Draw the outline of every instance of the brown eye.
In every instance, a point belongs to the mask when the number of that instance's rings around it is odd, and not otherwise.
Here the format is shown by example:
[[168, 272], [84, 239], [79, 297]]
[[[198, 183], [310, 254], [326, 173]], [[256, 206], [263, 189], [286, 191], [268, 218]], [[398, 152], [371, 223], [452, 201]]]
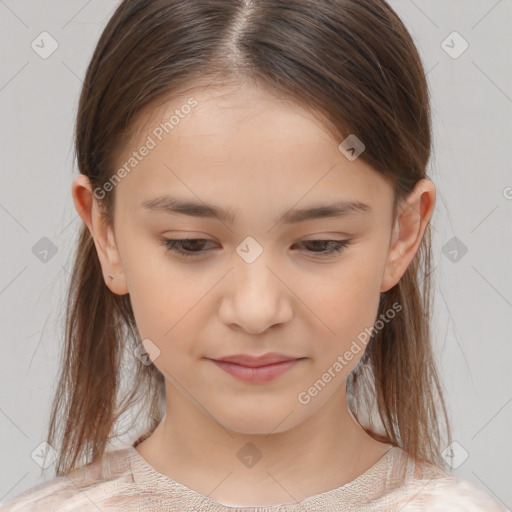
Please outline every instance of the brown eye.
[[[315, 247], [319, 247], [319, 250], [308, 250], [308, 252], [315, 254], [325, 255], [329, 255], [335, 253], [341, 252], [345, 248], [353, 241], [351, 240], [309, 240], [300, 243], [306, 246], [309, 244]], [[324, 248], [329, 245], [331, 244], [329, 249]]]
[[201, 250], [207, 242], [211, 240], [198, 238], [196, 239], [191, 238], [189, 239], [171, 239], [165, 238], [163, 240], [167, 250], [174, 252], [181, 256], [188, 257], [194, 257], [205, 251]]

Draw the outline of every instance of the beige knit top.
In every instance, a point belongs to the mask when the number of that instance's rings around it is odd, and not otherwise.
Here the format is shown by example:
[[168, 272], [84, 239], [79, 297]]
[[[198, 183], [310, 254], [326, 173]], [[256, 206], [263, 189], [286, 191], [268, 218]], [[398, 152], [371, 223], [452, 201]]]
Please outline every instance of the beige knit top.
[[356, 511], [445, 512], [507, 512], [497, 501], [478, 487], [430, 464], [417, 462], [399, 447], [393, 447], [367, 471], [346, 485], [309, 497], [297, 502], [264, 506], [228, 506], [209, 498], [158, 472], [135, 449], [133, 445], [125, 448], [105, 452], [103, 456], [93, 463], [76, 469], [67, 475], [53, 478], [34, 487], [11, 499], [0, 507], [1, 512], [27, 511], [50, 512], [80, 511], [109, 512], [113, 511], [136, 512], [300, 512]]

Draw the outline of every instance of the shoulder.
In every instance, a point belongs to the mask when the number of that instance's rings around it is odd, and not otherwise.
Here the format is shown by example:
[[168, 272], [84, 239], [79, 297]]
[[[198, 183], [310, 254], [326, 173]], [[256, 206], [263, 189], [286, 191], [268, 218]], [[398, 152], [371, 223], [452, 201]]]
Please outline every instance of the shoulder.
[[406, 480], [398, 492], [401, 496], [402, 507], [400, 508], [401, 512], [499, 512], [508, 512], [505, 508], [493, 497], [475, 484], [460, 478], [432, 464], [416, 462], [414, 471], [410, 478]]
[[498, 502], [483, 490], [470, 482], [451, 476], [423, 482], [419, 485], [414, 486], [417, 492], [405, 506], [402, 510], [404, 512], [439, 512], [448, 510], [452, 512], [506, 512], [505, 508], [501, 506]]
[[0, 506], [0, 512], [31, 512], [39, 511], [52, 512], [100, 510], [117, 510], [119, 506], [126, 510], [130, 509], [123, 507], [124, 500], [135, 492], [129, 459], [129, 447], [106, 452], [94, 462], [76, 469], [65, 475], [58, 476], [50, 480], [37, 485], [12, 498]]

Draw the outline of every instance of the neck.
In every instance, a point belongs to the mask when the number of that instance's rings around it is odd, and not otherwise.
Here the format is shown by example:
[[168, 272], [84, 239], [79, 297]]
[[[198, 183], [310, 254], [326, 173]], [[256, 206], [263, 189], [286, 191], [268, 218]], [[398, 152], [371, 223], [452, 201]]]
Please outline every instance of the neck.
[[[137, 451], [158, 471], [200, 493], [224, 504], [238, 506], [261, 506], [282, 503], [289, 503], [342, 486], [360, 476], [384, 455], [390, 446], [373, 440], [354, 420], [347, 406], [345, 387], [333, 395], [312, 415], [288, 429], [279, 431], [281, 417], [276, 423], [274, 430], [267, 433], [240, 432], [227, 428], [201, 408], [197, 407], [177, 393], [167, 393], [167, 413], [151, 436], [137, 446]], [[293, 423], [293, 410], [286, 419]]]

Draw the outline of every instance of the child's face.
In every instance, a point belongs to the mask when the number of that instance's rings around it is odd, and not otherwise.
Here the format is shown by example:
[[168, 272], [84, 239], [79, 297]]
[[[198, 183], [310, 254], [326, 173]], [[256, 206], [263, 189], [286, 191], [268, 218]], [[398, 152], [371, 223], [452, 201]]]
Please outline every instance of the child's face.
[[[227, 428], [246, 433], [278, 432], [303, 421], [328, 401], [339, 401], [347, 376], [361, 357], [377, 314], [380, 292], [392, 287], [383, 280], [391, 240], [393, 191], [389, 184], [359, 158], [352, 162], [337, 148], [341, 141], [333, 140], [313, 117], [290, 102], [281, 101], [259, 90], [243, 87], [227, 90], [200, 91], [160, 108], [145, 124], [140, 136], [118, 160], [116, 171], [138, 150], [140, 158], [116, 187], [115, 239], [141, 339], [150, 339], [160, 352], [153, 363], [166, 376], [167, 399], [198, 407]], [[246, 382], [226, 372], [210, 360], [237, 354], [261, 355], [272, 351], [301, 359], [285, 373], [267, 382]], [[141, 205], [164, 195], [218, 207], [233, 214], [232, 222], [207, 216], [193, 216], [148, 209]], [[277, 220], [295, 209], [305, 209], [344, 200], [366, 203], [372, 210], [290, 223]], [[182, 250], [199, 253], [189, 258], [166, 249], [163, 239], [208, 239], [183, 245]], [[327, 253], [335, 245], [311, 240], [353, 241], [339, 252]], [[177, 110], [173, 128], [167, 133], [159, 127]], [[321, 391], [309, 390], [323, 377]], [[198, 105], [183, 108], [192, 95]]]

